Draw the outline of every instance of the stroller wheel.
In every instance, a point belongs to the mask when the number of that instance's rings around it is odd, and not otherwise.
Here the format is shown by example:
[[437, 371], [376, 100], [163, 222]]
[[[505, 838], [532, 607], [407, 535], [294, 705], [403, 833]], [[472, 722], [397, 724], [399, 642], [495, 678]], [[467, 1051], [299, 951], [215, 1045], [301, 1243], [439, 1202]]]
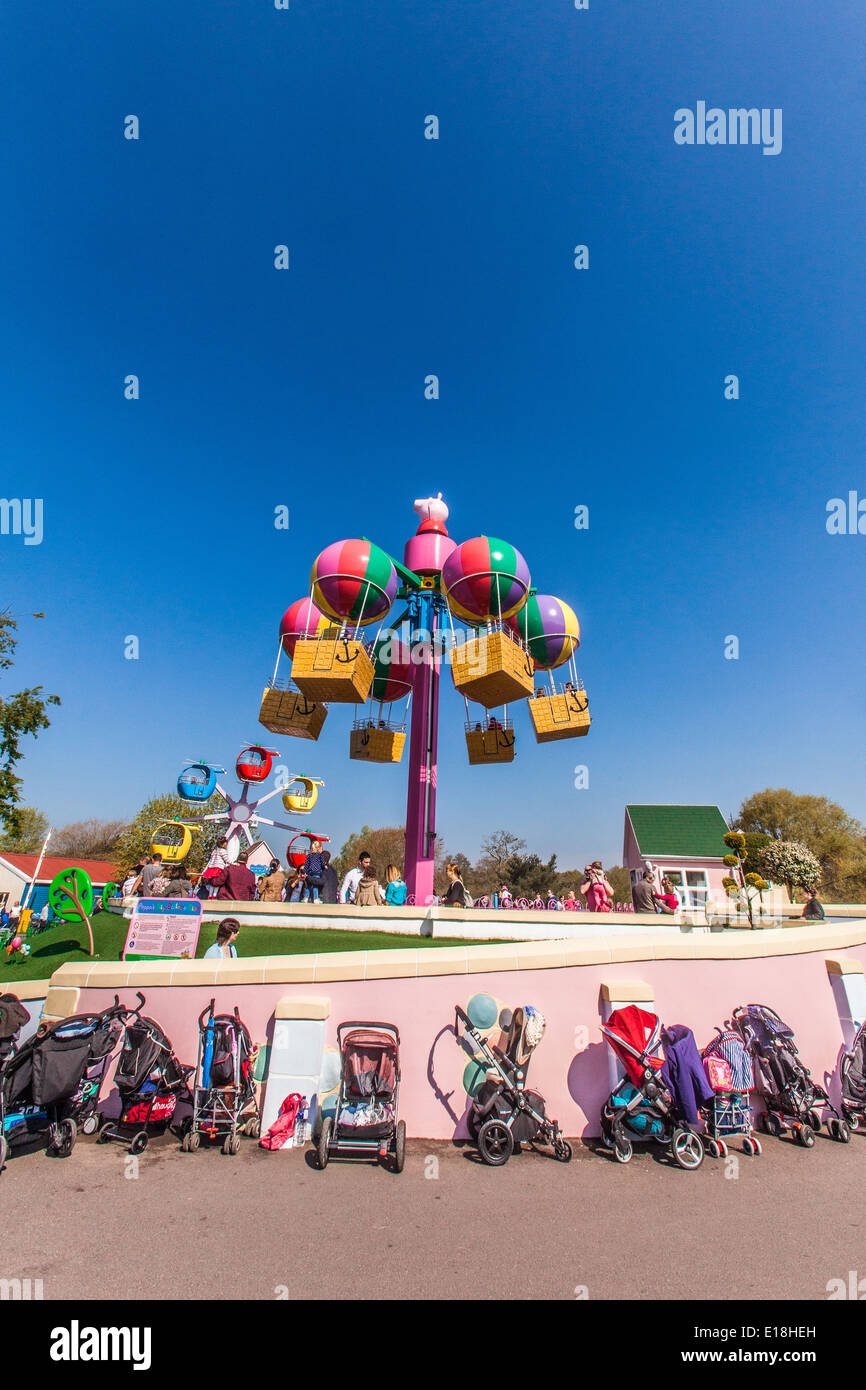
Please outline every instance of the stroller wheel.
[[74, 1121], [70, 1119], [61, 1122], [57, 1128], [56, 1137], [49, 1150], [56, 1156], [63, 1158], [69, 1157], [75, 1144], [77, 1136], [77, 1127]]
[[750, 1156], [760, 1156], [762, 1150], [759, 1138], [749, 1135], [744, 1138], [743, 1145], [743, 1152]]
[[798, 1141], [803, 1147], [810, 1148], [814, 1146], [815, 1142], [815, 1131], [807, 1124], [798, 1124], [795, 1128], [795, 1135]]
[[570, 1162], [573, 1156], [573, 1148], [565, 1139], [558, 1139], [554, 1141], [553, 1147], [554, 1157], [559, 1161], [565, 1163]]
[[777, 1117], [769, 1112], [761, 1113], [760, 1120], [760, 1124], [764, 1132], [770, 1136], [778, 1138], [782, 1132], [782, 1127]]
[[490, 1119], [481, 1126], [478, 1136], [478, 1148], [484, 1162], [491, 1166], [502, 1166], [507, 1162], [514, 1149], [514, 1138], [512, 1132], [504, 1122], [498, 1119]]
[[0, 1134], [0, 1172], [2, 1172], [6, 1164], [9, 1151], [9, 1144], [4, 1135]]
[[233, 1156], [237, 1155], [240, 1149], [240, 1137], [237, 1133], [233, 1133], [226, 1136], [222, 1148], [223, 1154], [229, 1156]]
[[329, 1150], [330, 1141], [333, 1128], [333, 1121], [331, 1117], [327, 1117], [323, 1122], [317, 1146], [317, 1157], [320, 1170], [324, 1170], [327, 1166], [330, 1157]]
[[813, 1109], [808, 1112], [808, 1122], [810, 1126], [816, 1133], [820, 1132], [822, 1125], [822, 1119], [820, 1114], [817, 1110]]
[[191, 1129], [185, 1137], [186, 1144], [188, 1152], [195, 1152], [200, 1148], [201, 1140], [201, 1134]]
[[394, 1169], [396, 1173], [402, 1173], [405, 1162], [406, 1130], [405, 1122], [400, 1120], [396, 1126], [394, 1146]]
[[261, 1132], [261, 1122], [257, 1116], [248, 1120], [244, 1128], [247, 1135], [254, 1139], [259, 1139]]
[[93, 1114], [86, 1117], [82, 1122], [80, 1128], [81, 1133], [88, 1136], [94, 1134], [97, 1130], [99, 1126], [99, 1120], [97, 1114]]
[[848, 1143], [850, 1140], [850, 1130], [847, 1124], [843, 1120], [833, 1117], [830, 1121], [828, 1127], [830, 1135], [836, 1141], [842, 1143]]
[[855, 1113], [846, 1113], [847, 1123], [851, 1131], [858, 1131], [861, 1127], [861, 1117]]
[[629, 1163], [633, 1155], [633, 1147], [629, 1139], [621, 1137], [616, 1140], [613, 1150], [616, 1161], [622, 1164]]
[[677, 1164], [681, 1167], [688, 1170], [696, 1169], [703, 1162], [704, 1152], [702, 1141], [698, 1135], [689, 1130], [679, 1128], [674, 1131], [671, 1142], [671, 1152]]
[[706, 1149], [712, 1157], [717, 1159], [726, 1156], [726, 1147], [722, 1142], [718, 1141], [713, 1137], [709, 1137], [706, 1141]]
[[140, 1131], [133, 1136], [129, 1148], [129, 1153], [136, 1155], [143, 1152], [147, 1148], [149, 1140], [147, 1133], [144, 1131]]

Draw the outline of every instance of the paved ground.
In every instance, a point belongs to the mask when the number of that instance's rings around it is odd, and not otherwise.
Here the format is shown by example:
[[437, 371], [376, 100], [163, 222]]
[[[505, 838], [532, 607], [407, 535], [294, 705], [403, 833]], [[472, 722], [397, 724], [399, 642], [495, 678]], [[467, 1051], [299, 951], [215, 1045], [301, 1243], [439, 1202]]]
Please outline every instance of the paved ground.
[[215, 1149], [185, 1156], [169, 1136], [154, 1141], [135, 1167], [122, 1147], [81, 1139], [69, 1160], [50, 1159], [39, 1152], [12, 1158], [0, 1180], [3, 1233], [0, 1278], [42, 1278], [45, 1298], [277, 1298], [282, 1287], [291, 1299], [364, 1297], [573, 1299], [582, 1285], [590, 1298], [825, 1299], [827, 1282], [856, 1270], [866, 1277], [866, 1137], [855, 1136], [847, 1148], [822, 1138], [810, 1152], [783, 1141], [766, 1141], [762, 1158], [739, 1157], [737, 1177], [725, 1177], [725, 1162], [708, 1159], [696, 1173], [674, 1170], [644, 1150], [626, 1168], [585, 1149], [567, 1167], [534, 1152], [514, 1157], [504, 1169], [486, 1169], [469, 1150], [432, 1142], [412, 1141], [401, 1177], [372, 1166], [332, 1162], [324, 1173], [314, 1169], [310, 1151], [267, 1154], [248, 1139], [235, 1159]]

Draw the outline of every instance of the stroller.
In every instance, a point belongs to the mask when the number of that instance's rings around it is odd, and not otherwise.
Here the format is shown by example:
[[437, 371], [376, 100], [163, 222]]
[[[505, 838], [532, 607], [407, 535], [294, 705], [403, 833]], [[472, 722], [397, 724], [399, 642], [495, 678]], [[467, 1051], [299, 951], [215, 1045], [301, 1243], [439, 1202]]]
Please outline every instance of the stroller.
[[858, 1130], [866, 1124], [866, 1022], [858, 1027], [849, 1050], [842, 1055], [840, 1072], [842, 1092], [841, 1108], [844, 1118], [851, 1130]]
[[257, 1139], [261, 1133], [260, 1114], [253, 1070], [256, 1052], [247, 1029], [240, 1019], [237, 1006], [233, 1015], [214, 1015], [214, 999], [198, 1018], [199, 1046], [194, 1088], [194, 1104], [192, 1120], [184, 1129], [181, 1145], [183, 1152], [195, 1152], [200, 1146], [202, 1136], [212, 1139], [222, 1139], [223, 1154], [236, 1155], [240, 1148], [239, 1130]]
[[136, 1010], [122, 1010], [123, 1040], [114, 1079], [121, 1101], [121, 1116], [112, 1119], [100, 1116], [97, 1143], [129, 1140], [129, 1153], [138, 1154], [146, 1150], [151, 1132], [163, 1133], [179, 1103], [194, 1104], [187, 1080], [195, 1068], [180, 1064], [174, 1053], [171, 1043], [157, 1022], [140, 1014], [146, 998], [139, 992]]
[[96, 1126], [96, 1105], [107, 1065], [120, 1035], [118, 1023], [124, 1012], [118, 1003], [99, 1014], [78, 1014], [41, 1029], [18, 1048], [14, 1038], [31, 1016], [14, 996], [5, 996], [0, 1002], [0, 1172], [11, 1147], [47, 1136], [47, 1152], [60, 1158], [70, 1156], [79, 1132], [92, 1133]]
[[483, 1161], [490, 1166], [502, 1166], [525, 1143], [550, 1146], [557, 1161], [568, 1162], [572, 1159], [573, 1148], [563, 1137], [558, 1123], [546, 1116], [544, 1097], [526, 1089], [526, 1077], [531, 1056], [543, 1036], [545, 1021], [541, 1013], [531, 1007], [503, 1010], [499, 1017], [499, 1026], [506, 1035], [505, 1049], [495, 1046], [473, 1024], [465, 1012], [458, 1005], [455, 1009], [455, 1032], [458, 1042], [465, 1047], [464, 1038], [471, 1038], [472, 1048], [464, 1048], [475, 1056], [481, 1055], [488, 1066], [485, 1080], [475, 1095], [466, 1121], [467, 1127]]
[[703, 1162], [704, 1150], [701, 1138], [688, 1124], [681, 1121], [677, 1101], [661, 1074], [666, 1062], [662, 1049], [662, 1024], [658, 1017], [633, 1004], [612, 1013], [600, 1030], [625, 1069], [626, 1075], [613, 1090], [601, 1111], [601, 1138], [605, 1147], [612, 1150], [616, 1161], [625, 1164], [632, 1159], [634, 1142], [654, 1142], [667, 1146], [674, 1161], [683, 1169], [696, 1169]]
[[338, 1025], [337, 1041], [341, 1059], [341, 1075], [335, 1113], [323, 1119], [317, 1143], [318, 1168], [325, 1170], [331, 1156], [361, 1156], [374, 1153], [378, 1161], [384, 1161], [391, 1155], [394, 1172], [402, 1173], [405, 1160], [406, 1130], [405, 1122], [397, 1119], [400, 1076], [399, 1048], [400, 1040], [397, 1027], [388, 1023], [349, 1021]]
[[726, 1157], [728, 1152], [726, 1140], [739, 1136], [743, 1138], [743, 1152], [750, 1156], [759, 1156], [762, 1151], [760, 1141], [752, 1132], [750, 1094], [754, 1086], [754, 1074], [750, 1055], [740, 1034], [731, 1028], [717, 1029], [717, 1035], [703, 1051], [702, 1056], [709, 1083], [714, 1093], [712, 1102], [703, 1108], [707, 1127], [705, 1146], [713, 1157]]
[[738, 1006], [730, 1022], [743, 1039], [754, 1064], [758, 1089], [767, 1110], [760, 1119], [765, 1132], [778, 1138], [788, 1128], [799, 1143], [808, 1148], [814, 1145], [816, 1133], [821, 1129], [823, 1112], [832, 1112], [827, 1124], [829, 1134], [835, 1141], [846, 1143], [850, 1141], [850, 1128], [830, 1101], [827, 1092], [811, 1078], [811, 1074], [800, 1059], [793, 1032], [772, 1009], [764, 1005]]

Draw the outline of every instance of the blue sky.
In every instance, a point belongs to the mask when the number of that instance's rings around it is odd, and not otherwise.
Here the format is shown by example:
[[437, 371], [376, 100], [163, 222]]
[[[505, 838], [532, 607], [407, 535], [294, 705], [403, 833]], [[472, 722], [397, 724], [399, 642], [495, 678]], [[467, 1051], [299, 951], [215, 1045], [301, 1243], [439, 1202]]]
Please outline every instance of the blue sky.
[[[293, 1], [287, 13], [259, 3], [90, 2], [82, 11], [54, 1], [7, 10], [2, 21], [2, 401], [3, 495], [44, 498], [43, 545], [0, 535], [6, 600], [18, 614], [45, 609], [45, 622], [25, 624], [9, 690], [40, 682], [64, 701], [23, 765], [26, 797], [55, 821], [133, 814], [148, 795], [171, 788], [187, 755], [228, 763], [252, 737], [284, 607], [305, 592], [312, 558], [333, 539], [365, 533], [398, 556], [415, 523], [412, 499], [442, 490], [456, 540], [489, 531], [523, 551], [538, 589], [566, 598], [582, 619], [580, 663], [595, 720], [589, 739], [537, 747], [523, 709], [513, 767], [467, 767], [460, 700], [444, 683], [438, 821], [448, 847], [475, 856], [485, 832], [505, 825], [566, 866], [619, 861], [626, 801], [716, 801], [726, 813], [766, 784], [829, 795], [864, 819], [863, 536], [827, 536], [826, 502], [866, 484], [864, 466], [863, 72], [861, 7], [731, 3], [721, 8], [592, 0], [584, 13], [565, 0]], [[321, 821], [338, 845], [355, 826], [403, 821], [406, 771], [348, 762], [349, 710], [334, 708], [318, 745], [277, 740], [291, 767], [325, 777]], [[674, 144], [674, 110], [697, 104], [783, 108], [783, 152]], [[140, 376], [141, 400], [123, 400], [126, 374]], [[272, 268], [277, 243], [290, 246], [291, 270]], [[590, 269], [573, 269], [572, 247], [589, 245]], [[441, 399], [424, 400], [426, 374], [440, 375]], [[291, 507], [289, 532], [273, 529], [276, 505]], [[724, 376], [739, 375], [740, 400], [724, 400]], [[589, 531], [574, 530], [575, 505], [590, 506]], [[140, 140], [122, 138], [127, 114], [140, 117]], [[722, 658], [727, 634], [740, 637], [739, 661]], [[128, 633], [140, 637], [140, 660], [123, 660]], [[424, 140], [426, 115], [440, 117], [440, 140]], [[575, 764], [588, 765], [589, 788], [573, 790]]]

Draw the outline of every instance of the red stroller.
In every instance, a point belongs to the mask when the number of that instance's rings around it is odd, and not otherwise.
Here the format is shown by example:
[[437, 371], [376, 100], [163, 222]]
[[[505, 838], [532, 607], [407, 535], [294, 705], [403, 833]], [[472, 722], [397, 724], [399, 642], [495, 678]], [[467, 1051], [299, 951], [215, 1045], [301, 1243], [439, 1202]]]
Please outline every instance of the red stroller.
[[375, 1156], [379, 1162], [391, 1156], [394, 1172], [401, 1173], [404, 1167], [406, 1135], [405, 1122], [397, 1119], [400, 1075], [399, 1054], [399, 1033], [396, 1026], [384, 1023], [351, 1021], [339, 1024], [337, 1031], [338, 1046], [341, 1056], [341, 1079], [335, 1114], [323, 1120], [317, 1146], [319, 1169], [325, 1169], [331, 1156]]
[[662, 1025], [659, 1017], [632, 1004], [612, 1013], [601, 1031], [628, 1074], [614, 1089], [601, 1111], [601, 1135], [603, 1143], [620, 1163], [628, 1163], [632, 1157], [634, 1142], [654, 1142], [667, 1146], [674, 1161], [683, 1169], [695, 1169], [703, 1162], [704, 1150], [700, 1136], [676, 1117], [675, 1099], [661, 1074], [667, 1062], [662, 1048]]

